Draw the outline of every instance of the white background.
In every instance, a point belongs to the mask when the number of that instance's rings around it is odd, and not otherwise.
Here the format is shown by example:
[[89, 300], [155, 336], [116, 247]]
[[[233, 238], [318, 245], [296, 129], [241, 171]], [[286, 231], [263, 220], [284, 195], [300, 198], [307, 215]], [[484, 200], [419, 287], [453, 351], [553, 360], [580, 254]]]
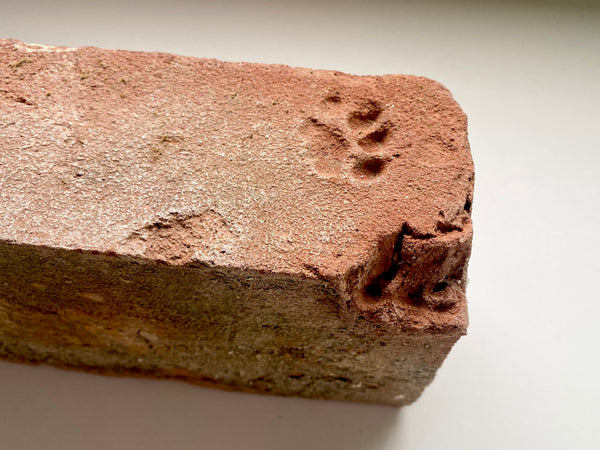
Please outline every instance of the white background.
[[203, 2], [172, 0], [166, 2], [0, 1], [0, 35], [43, 44], [153, 50], [239, 61], [271, 62], [365, 74], [402, 73], [424, 75], [446, 84], [469, 116], [470, 140], [476, 167], [474, 211], [475, 234], [468, 291], [471, 322], [469, 334], [456, 345], [432, 384], [413, 406], [401, 408], [228, 393], [170, 381], [104, 377], [0, 362], [0, 449], [463, 449], [600, 449], [599, 331], [600, 303], [600, 113], [600, 8], [583, 2], [419, 2], [381, 1]]

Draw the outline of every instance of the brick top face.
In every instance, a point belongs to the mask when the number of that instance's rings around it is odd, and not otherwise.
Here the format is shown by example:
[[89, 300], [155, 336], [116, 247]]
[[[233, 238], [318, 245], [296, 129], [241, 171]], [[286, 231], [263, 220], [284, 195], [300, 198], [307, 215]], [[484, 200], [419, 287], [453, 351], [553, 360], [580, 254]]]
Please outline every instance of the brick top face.
[[74, 49], [29, 45], [13, 40], [0, 40], [0, 240], [69, 249], [90, 250], [162, 261], [172, 265], [214, 264], [311, 277], [337, 278], [367, 261], [386, 239], [403, 231], [416, 238], [440, 239], [454, 231], [470, 242], [470, 206], [472, 201], [473, 169], [467, 138], [466, 117], [444, 86], [425, 78], [399, 75], [355, 76], [338, 72], [249, 63], [231, 63], [165, 54], [82, 48]]

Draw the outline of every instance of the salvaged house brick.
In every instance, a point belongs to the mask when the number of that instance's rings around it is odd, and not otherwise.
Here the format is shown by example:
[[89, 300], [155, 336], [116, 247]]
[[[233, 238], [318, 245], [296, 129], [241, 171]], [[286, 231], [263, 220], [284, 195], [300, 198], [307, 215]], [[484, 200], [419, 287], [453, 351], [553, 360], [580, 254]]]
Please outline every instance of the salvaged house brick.
[[36, 45], [0, 39], [0, 358], [103, 373], [172, 378], [229, 389], [285, 395], [405, 405], [417, 399], [467, 325], [465, 282], [472, 237], [471, 212], [474, 173], [467, 137], [467, 119], [447, 89], [430, 79], [406, 75], [363, 76], [277, 65], [232, 63], [166, 54]]

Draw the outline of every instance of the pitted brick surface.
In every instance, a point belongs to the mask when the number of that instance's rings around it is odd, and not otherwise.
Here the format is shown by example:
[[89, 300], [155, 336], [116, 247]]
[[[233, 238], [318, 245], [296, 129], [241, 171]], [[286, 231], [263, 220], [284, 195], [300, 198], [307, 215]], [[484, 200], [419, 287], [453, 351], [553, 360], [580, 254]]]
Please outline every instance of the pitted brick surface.
[[[455, 340], [466, 331], [465, 280], [470, 247], [473, 170], [467, 138], [466, 117], [444, 87], [426, 78], [396, 75], [358, 77], [337, 72], [113, 50], [54, 48], [0, 40], [0, 236], [4, 283], [0, 295], [0, 356], [113, 373], [123, 372], [201, 380], [235, 388], [296, 395], [405, 404], [418, 396]], [[233, 356], [246, 327], [243, 346], [264, 356], [264, 363]], [[163, 355], [161, 345], [195, 348], [181, 360]], [[72, 343], [49, 341], [47, 330], [58, 327], [72, 336]], [[424, 340], [437, 356], [425, 356], [407, 344], [410, 339]], [[103, 351], [115, 346], [123, 358], [103, 361]], [[189, 306], [165, 323], [161, 318], [175, 312], [174, 301]], [[193, 347], [198, 339], [214, 339], [214, 348]], [[345, 354], [343, 341], [363, 349], [356, 355]], [[141, 363], [129, 358], [138, 345], [145, 350]], [[210, 304], [221, 296], [228, 307], [215, 312]], [[378, 371], [353, 373], [363, 363], [371, 363]], [[210, 331], [210, 327], [232, 328], [227, 338]], [[190, 324], [205, 314], [200, 331], [194, 335]], [[163, 289], [167, 279], [183, 284], [178, 290]], [[378, 378], [369, 389], [363, 376]], [[249, 307], [262, 295], [263, 306]], [[248, 324], [239, 321], [248, 308]], [[134, 341], [127, 336], [137, 326]], [[202, 286], [202, 294], [188, 285]], [[303, 349], [281, 353], [281, 348]]]

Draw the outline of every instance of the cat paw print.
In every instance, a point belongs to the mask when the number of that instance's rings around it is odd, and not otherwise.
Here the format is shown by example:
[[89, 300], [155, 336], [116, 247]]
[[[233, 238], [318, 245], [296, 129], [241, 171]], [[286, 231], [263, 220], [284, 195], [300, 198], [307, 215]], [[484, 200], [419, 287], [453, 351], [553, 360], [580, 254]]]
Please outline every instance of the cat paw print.
[[346, 175], [361, 181], [371, 181], [381, 175], [392, 158], [386, 150], [386, 144], [392, 133], [392, 125], [382, 117], [386, 114], [380, 102], [372, 100], [364, 101], [360, 103], [346, 104], [339, 95], [335, 94], [327, 97], [323, 100], [324, 106], [320, 113], [308, 118], [303, 129], [307, 135], [310, 155], [314, 168], [318, 175], [325, 178], [340, 177]]

